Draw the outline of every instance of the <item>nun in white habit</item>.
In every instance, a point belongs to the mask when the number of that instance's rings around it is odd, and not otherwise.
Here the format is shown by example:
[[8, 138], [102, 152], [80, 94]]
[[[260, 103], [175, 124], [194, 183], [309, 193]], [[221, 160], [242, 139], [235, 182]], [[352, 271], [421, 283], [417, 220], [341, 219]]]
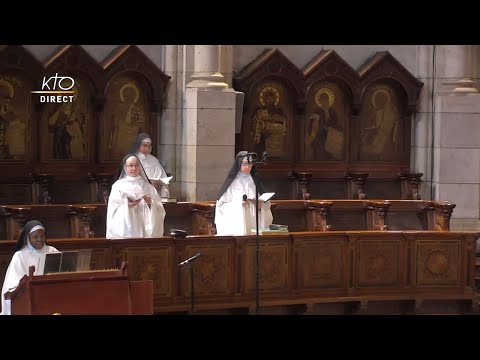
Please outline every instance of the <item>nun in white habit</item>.
[[11, 315], [11, 301], [5, 299], [5, 293], [15, 289], [18, 285], [23, 276], [28, 275], [30, 266], [34, 266], [35, 270], [34, 275], [37, 275], [37, 271], [40, 266], [40, 262], [45, 258], [45, 254], [51, 252], [59, 252], [55, 247], [47, 245], [47, 238], [45, 229], [41, 222], [33, 220], [26, 223], [16, 245], [15, 252], [7, 269], [2, 289], [2, 300], [1, 298], [2, 310], [1, 315]]
[[[139, 159], [143, 167], [146, 174], [149, 179], [155, 179], [166, 178], [167, 174], [165, 170], [156, 157], [151, 154], [152, 148], [152, 141], [150, 135], [145, 133], [142, 133], [137, 136], [136, 140], [131, 149], [131, 153], [136, 155]], [[152, 183], [159, 191], [162, 198], [169, 198], [169, 190], [168, 185], [162, 185], [157, 182], [152, 181]]]
[[[255, 208], [255, 190], [257, 190], [259, 196], [265, 192], [264, 186], [255, 175], [255, 165], [248, 161], [247, 151], [240, 151], [236, 156], [234, 163], [227, 176], [225, 181], [220, 190], [217, 197], [215, 213], [215, 222], [217, 231], [217, 235], [244, 235], [251, 234], [252, 229], [256, 229]], [[264, 229], [269, 227], [273, 221], [273, 216], [271, 210], [271, 201], [259, 201], [259, 229]]]
[[112, 185], [107, 208], [106, 237], [110, 239], [115, 238], [133, 238], [156, 237], [163, 236], [164, 230], [165, 209], [164, 209], [161, 198], [155, 188], [150, 182], [137, 156], [132, 154], [127, 154], [122, 161], [122, 170], [118, 180]]

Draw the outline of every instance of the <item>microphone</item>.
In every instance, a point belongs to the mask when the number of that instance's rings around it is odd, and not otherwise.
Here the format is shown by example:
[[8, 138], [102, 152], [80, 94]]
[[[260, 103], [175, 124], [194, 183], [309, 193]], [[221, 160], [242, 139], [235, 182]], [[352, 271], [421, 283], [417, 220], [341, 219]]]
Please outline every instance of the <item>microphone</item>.
[[250, 164], [254, 162], [258, 159], [258, 154], [254, 152], [249, 152], [245, 155], [247, 158], [248, 163], [250, 163]]
[[196, 255], [178, 264], [178, 267], [180, 267], [189, 263], [197, 258], [202, 254], [198, 253]]
[[243, 196], [243, 201], [247, 202], [245, 201], [247, 201], [247, 196], [245, 193]]

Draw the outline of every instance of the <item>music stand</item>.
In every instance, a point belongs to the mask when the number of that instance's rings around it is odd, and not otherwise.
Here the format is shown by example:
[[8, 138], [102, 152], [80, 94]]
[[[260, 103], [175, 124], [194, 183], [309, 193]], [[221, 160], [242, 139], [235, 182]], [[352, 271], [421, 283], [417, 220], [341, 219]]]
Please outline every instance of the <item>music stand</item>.
[[[258, 201], [259, 201], [257, 185], [258, 177], [257, 172], [257, 168], [255, 168], [255, 172], [252, 176], [255, 186], [255, 207], [256, 237], [256, 297], [256, 311], [255, 311], [258, 316], [259, 312], [259, 283], [260, 271], [259, 267], [260, 259], [259, 261], [260, 254], [260, 250], [259, 245], [260, 241], [259, 232], [259, 212]], [[262, 155], [262, 159], [258, 161], [258, 154], [254, 153], [250, 153], [250, 157], [248, 161], [254, 165], [258, 165], [261, 164], [266, 165], [267, 153], [265, 150]], [[252, 154], [256, 155], [254, 159]]]
[[195, 313], [194, 312], [195, 301], [194, 298], [194, 274], [193, 261], [201, 255], [202, 254], [198, 253], [196, 255], [178, 264], [178, 268], [182, 268], [186, 265], [188, 265], [189, 269], [190, 281], [190, 285], [191, 297], [190, 295], [191, 301], [191, 314]]

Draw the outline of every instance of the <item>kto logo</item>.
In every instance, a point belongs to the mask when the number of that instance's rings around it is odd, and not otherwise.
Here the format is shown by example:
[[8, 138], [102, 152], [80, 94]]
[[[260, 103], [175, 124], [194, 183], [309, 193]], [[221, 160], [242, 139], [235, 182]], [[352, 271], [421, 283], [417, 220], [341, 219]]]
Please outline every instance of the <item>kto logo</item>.
[[49, 94], [47, 95], [40, 95], [40, 103], [64, 103], [73, 102], [75, 90], [74, 89], [75, 85], [75, 81], [72, 77], [64, 76], [58, 76], [57, 72], [55, 76], [49, 77], [51, 78], [43, 77], [42, 90], [38, 91], [32, 91], [32, 93], [41, 94]]

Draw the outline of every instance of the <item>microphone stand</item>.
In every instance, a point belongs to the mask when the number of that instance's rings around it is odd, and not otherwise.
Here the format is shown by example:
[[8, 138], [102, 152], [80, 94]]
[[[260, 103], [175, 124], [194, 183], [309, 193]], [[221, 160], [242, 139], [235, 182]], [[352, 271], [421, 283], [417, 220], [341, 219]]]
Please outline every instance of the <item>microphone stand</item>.
[[194, 274], [193, 261], [201, 255], [202, 254], [198, 253], [196, 255], [178, 264], [178, 267], [183, 267], [184, 265], [188, 265], [189, 269], [190, 281], [190, 285], [191, 297], [190, 295], [191, 301], [191, 314], [195, 313], [194, 312]]
[[[259, 245], [260, 241], [259, 232], [259, 209], [258, 204], [259, 206], [258, 192], [256, 180], [257, 180], [257, 168], [255, 168], [254, 180], [255, 188], [255, 212], [256, 234], [256, 297], [256, 303], [255, 312], [257, 316], [259, 313], [259, 286], [260, 270], [259, 266], [260, 260], [260, 250]], [[266, 165], [266, 157], [268, 153], [264, 152], [261, 160], [257, 161], [255, 158], [250, 161], [255, 165], [262, 164]]]

